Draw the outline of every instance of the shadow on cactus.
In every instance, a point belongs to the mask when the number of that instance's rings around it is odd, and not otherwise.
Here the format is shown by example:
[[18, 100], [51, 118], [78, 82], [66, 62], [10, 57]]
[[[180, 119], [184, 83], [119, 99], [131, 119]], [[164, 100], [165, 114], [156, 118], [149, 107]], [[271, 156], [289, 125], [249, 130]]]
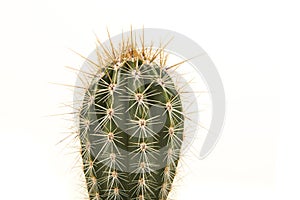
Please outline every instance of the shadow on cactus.
[[112, 45], [108, 48], [98, 42], [97, 52], [98, 62], [89, 61], [95, 72], [87, 75], [91, 80], [84, 90], [84, 97], [78, 113], [79, 133], [81, 148], [81, 154], [88, 195], [90, 200], [120, 200], [125, 199], [150, 200], [166, 200], [171, 190], [182, 148], [184, 124], [184, 117], [180, 92], [168, 71], [181, 63], [171, 66], [166, 65], [167, 57], [164, 53], [164, 48], [155, 49], [151, 47], [145, 47], [143, 41], [141, 46], [137, 46], [136, 41], [131, 38], [121, 41], [118, 49]]

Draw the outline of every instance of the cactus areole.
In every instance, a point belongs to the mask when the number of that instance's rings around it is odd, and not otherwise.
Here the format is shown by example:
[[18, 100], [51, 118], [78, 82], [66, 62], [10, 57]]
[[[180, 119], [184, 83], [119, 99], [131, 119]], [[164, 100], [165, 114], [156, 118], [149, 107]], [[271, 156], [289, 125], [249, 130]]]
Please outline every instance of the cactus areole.
[[99, 53], [99, 63], [92, 63], [97, 70], [85, 92], [82, 105], [80, 109], [79, 130], [83, 168], [88, 194], [90, 200], [129, 200], [133, 199], [142, 200], [166, 200], [171, 190], [177, 167], [183, 139], [184, 119], [180, 94], [173, 79], [168, 71], [163, 49], [147, 48], [143, 46], [138, 48], [132, 42], [122, 42], [118, 50], [112, 46], [110, 50], [103, 47]]

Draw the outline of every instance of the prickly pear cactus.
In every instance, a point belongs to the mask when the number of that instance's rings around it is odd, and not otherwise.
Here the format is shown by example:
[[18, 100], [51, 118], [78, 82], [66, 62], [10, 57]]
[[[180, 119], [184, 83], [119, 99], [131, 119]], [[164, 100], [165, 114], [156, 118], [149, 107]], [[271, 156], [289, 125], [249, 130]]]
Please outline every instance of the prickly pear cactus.
[[123, 199], [152, 200], [163, 200], [168, 198], [176, 172], [183, 139], [184, 117], [182, 113], [182, 104], [179, 92], [166, 67], [166, 58], [163, 53], [163, 49], [156, 50], [142, 46], [140, 49], [132, 42], [122, 42], [118, 51], [112, 45], [110, 50], [102, 46], [101, 52], [98, 48], [99, 63], [93, 63], [96, 72], [85, 91], [83, 102], [80, 108], [79, 133], [81, 148], [81, 154], [87, 189], [90, 200], [119, 200]]

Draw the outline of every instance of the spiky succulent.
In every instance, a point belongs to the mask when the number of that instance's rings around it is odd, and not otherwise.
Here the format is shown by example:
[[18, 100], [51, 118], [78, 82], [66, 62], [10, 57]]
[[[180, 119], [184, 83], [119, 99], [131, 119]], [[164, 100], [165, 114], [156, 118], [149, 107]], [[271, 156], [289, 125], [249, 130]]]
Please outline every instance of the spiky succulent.
[[131, 38], [120, 42], [120, 48], [116, 49], [111, 42], [111, 48], [104, 47], [100, 42], [97, 51], [98, 62], [88, 60], [95, 69], [94, 73], [89, 84], [85, 89], [84, 96], [79, 112], [79, 134], [83, 166], [88, 194], [90, 200], [119, 200], [123, 199], [152, 200], [164, 200], [168, 198], [176, 172], [181, 150], [183, 138], [184, 120], [181, 97], [177, 87], [168, 70], [171, 66], [167, 67], [163, 48], [155, 49], [151, 47], [145, 47], [144, 42], [139, 48], [134, 40]]

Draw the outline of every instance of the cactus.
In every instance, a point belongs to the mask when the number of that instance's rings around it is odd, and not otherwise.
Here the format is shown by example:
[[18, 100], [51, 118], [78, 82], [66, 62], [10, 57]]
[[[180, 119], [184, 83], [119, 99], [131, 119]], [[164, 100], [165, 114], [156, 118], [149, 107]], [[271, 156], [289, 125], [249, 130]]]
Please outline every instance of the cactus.
[[142, 45], [138, 47], [132, 37], [121, 42], [118, 50], [112, 44], [110, 49], [100, 44], [97, 48], [98, 56], [98, 63], [88, 60], [96, 70], [85, 92], [79, 114], [79, 136], [81, 147], [81, 155], [88, 194], [90, 200], [120, 200], [125, 199], [150, 200], [167, 200], [176, 173], [183, 140], [184, 116], [182, 112], [182, 104], [179, 91], [169, 73], [166, 64], [167, 57], [164, 53], [163, 48], [156, 49]]

